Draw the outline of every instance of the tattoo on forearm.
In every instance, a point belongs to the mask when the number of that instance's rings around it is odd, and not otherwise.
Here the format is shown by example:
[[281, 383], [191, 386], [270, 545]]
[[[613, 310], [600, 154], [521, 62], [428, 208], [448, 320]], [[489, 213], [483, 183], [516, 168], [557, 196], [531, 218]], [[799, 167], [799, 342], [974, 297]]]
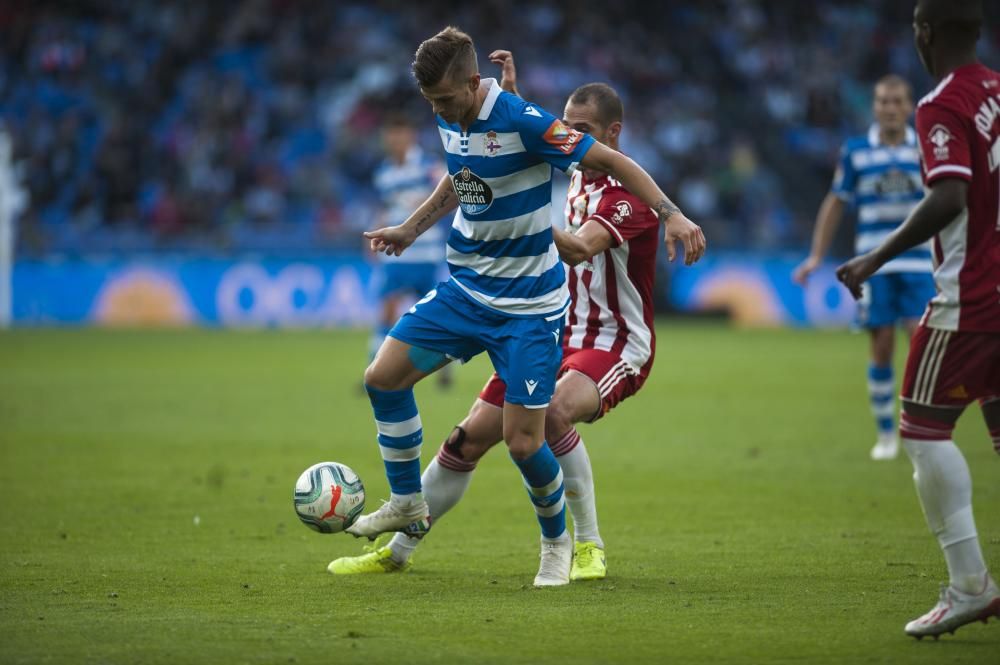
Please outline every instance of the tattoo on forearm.
[[680, 209], [667, 198], [664, 198], [655, 205], [654, 209], [660, 221], [665, 223], [673, 214], [680, 213]]
[[446, 192], [439, 196], [437, 200], [433, 201], [431, 206], [420, 219], [416, 222], [416, 229], [418, 234], [421, 233], [431, 224], [434, 213], [444, 206], [450, 195], [450, 193]]

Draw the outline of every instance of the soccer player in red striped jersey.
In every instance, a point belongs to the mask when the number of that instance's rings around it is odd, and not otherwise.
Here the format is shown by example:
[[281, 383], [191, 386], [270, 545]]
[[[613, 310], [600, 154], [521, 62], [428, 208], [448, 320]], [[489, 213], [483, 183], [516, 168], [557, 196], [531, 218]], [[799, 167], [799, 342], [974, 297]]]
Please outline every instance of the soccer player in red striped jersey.
[[[655, 212], [605, 173], [577, 169], [572, 176], [565, 207], [566, 231], [554, 229], [556, 247], [567, 265], [571, 302], [563, 338], [563, 358], [554, 395], [546, 414], [545, 435], [562, 468], [566, 502], [574, 522], [574, 553], [571, 580], [601, 579], [606, 576], [605, 546], [598, 530], [593, 475], [587, 451], [574, 424], [595, 421], [641, 388], [652, 366], [655, 346], [652, 297], [659, 226]], [[478, 460], [502, 438], [502, 407], [506, 386], [495, 373], [488, 381], [465, 419], [455, 428], [423, 474], [422, 484], [433, 520], [437, 520], [458, 503], [468, 487]], [[623, 117], [622, 102], [613, 88], [601, 82], [584, 85], [573, 92], [564, 111], [563, 124], [617, 150]], [[362, 556], [337, 559], [328, 568], [335, 574], [403, 571], [409, 567], [409, 557], [420, 540], [397, 533], [389, 545]], [[513, 57], [509, 51], [494, 51], [490, 60], [503, 66], [502, 87], [517, 95]], [[668, 253], [673, 260], [674, 248], [667, 237]]]
[[983, 17], [981, 0], [918, 0], [914, 14], [915, 43], [922, 62], [939, 84], [918, 103], [916, 120], [924, 180], [929, 192], [900, 228], [875, 249], [839, 267], [838, 276], [857, 298], [861, 284], [889, 259], [933, 236], [937, 294], [930, 302], [911, 343], [902, 389], [903, 413], [899, 432], [915, 470], [914, 481], [928, 523], [943, 551], [950, 578], [937, 603], [928, 613], [906, 624], [904, 632], [918, 638], [951, 632], [970, 622], [1000, 615], [1000, 591], [984, 563], [972, 510], [970, 472], [964, 457], [952, 440], [953, 426], [967, 405], [978, 399], [995, 448], [1000, 453], [1000, 75], [979, 63], [975, 51]]

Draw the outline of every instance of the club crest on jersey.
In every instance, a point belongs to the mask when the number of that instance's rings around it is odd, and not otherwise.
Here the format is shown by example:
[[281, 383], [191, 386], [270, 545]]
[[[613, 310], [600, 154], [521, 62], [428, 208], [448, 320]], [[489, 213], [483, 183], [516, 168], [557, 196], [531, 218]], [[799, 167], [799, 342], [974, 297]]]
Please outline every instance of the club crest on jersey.
[[499, 142], [497, 134], [494, 130], [489, 130], [484, 134], [483, 141], [484, 155], [488, 157], [493, 157], [497, 155], [503, 147]]
[[614, 204], [616, 211], [611, 218], [612, 222], [619, 225], [623, 223], [632, 213], [632, 209], [630, 203], [627, 201], [623, 200]]
[[452, 176], [453, 185], [458, 196], [463, 213], [470, 215], [482, 214], [490, 207], [493, 201], [493, 193], [489, 185], [466, 166], [460, 171]]
[[934, 151], [935, 160], [945, 160], [949, 158], [949, 148], [947, 144], [952, 140], [952, 136], [949, 130], [944, 125], [936, 124], [931, 129], [928, 135], [928, 141], [935, 146]]
[[543, 135], [543, 140], [557, 148], [565, 154], [571, 154], [576, 145], [582, 139], [583, 134], [567, 127], [559, 120], [556, 118]]

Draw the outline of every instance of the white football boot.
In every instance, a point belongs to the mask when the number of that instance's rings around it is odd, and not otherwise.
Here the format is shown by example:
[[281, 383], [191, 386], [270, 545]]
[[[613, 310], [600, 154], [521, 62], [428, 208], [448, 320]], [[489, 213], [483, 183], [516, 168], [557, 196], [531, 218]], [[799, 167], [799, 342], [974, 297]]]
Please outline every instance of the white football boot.
[[876, 443], [870, 452], [871, 459], [877, 461], [894, 459], [898, 456], [899, 448], [899, 440], [896, 432], [879, 435]]
[[412, 506], [406, 507], [397, 506], [391, 502], [383, 502], [382, 506], [374, 512], [361, 517], [345, 531], [356, 537], [366, 537], [370, 540], [374, 540], [383, 533], [394, 532], [402, 532], [411, 537], [422, 538], [430, 530], [431, 520], [426, 501], [422, 500]]
[[573, 541], [567, 532], [555, 541], [542, 539], [540, 557], [540, 566], [533, 583], [534, 587], [544, 587], [564, 585], [569, 584], [573, 553]]
[[939, 601], [931, 610], [921, 617], [906, 624], [905, 632], [909, 635], [921, 640], [924, 636], [931, 636], [936, 639], [943, 633], [952, 633], [960, 627], [978, 620], [986, 623], [990, 617], [1000, 618], [1000, 589], [987, 574], [985, 590], [978, 594], [967, 594], [951, 587], [942, 585]]

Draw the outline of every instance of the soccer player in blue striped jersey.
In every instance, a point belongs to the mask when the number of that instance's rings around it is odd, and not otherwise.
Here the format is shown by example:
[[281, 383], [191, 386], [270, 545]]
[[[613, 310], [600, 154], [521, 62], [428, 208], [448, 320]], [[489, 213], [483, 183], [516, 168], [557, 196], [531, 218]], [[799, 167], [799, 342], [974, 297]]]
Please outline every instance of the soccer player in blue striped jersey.
[[[445, 172], [444, 164], [436, 157], [425, 152], [418, 144], [415, 129], [410, 118], [406, 114], [394, 113], [388, 116], [382, 128], [382, 148], [387, 156], [373, 173], [373, 184], [382, 205], [380, 220], [384, 226], [400, 224], [432, 193]], [[406, 298], [416, 299], [431, 291], [439, 281], [445, 262], [446, 229], [441, 225], [435, 225], [419, 237], [403, 256], [378, 255], [374, 281], [380, 306], [369, 347], [369, 361], [373, 358], [388, 332], [399, 317]], [[450, 377], [449, 366], [438, 373], [444, 385]]]
[[542, 531], [540, 568], [533, 583], [538, 587], [568, 584], [574, 544], [566, 531], [562, 472], [544, 437], [545, 415], [560, 364], [563, 321], [569, 300], [565, 272], [554, 243], [551, 222], [551, 171], [554, 166], [570, 173], [579, 166], [608, 173], [650, 206], [664, 224], [668, 259], [676, 257], [676, 242], [683, 242], [685, 264], [696, 262], [706, 250], [702, 229], [685, 217], [642, 168], [629, 158], [568, 127], [545, 110], [503, 90], [495, 79], [481, 79], [473, 41], [463, 32], [451, 26], [419, 45], [412, 68], [421, 93], [432, 106], [446, 153], [449, 174], [404, 223], [364, 233], [374, 250], [399, 255], [445, 214], [457, 208], [448, 241], [447, 260], [451, 276], [423, 298], [397, 322], [364, 375], [375, 416], [378, 438], [391, 492], [391, 500], [347, 529], [349, 533], [373, 539], [381, 533], [399, 531], [419, 537], [431, 527], [427, 505], [422, 494], [419, 465], [422, 427], [411, 388], [453, 358], [465, 361], [485, 350], [506, 387], [503, 409], [503, 435], [510, 455], [520, 471]]
[[[901, 224], [923, 197], [919, 152], [914, 131], [906, 122], [913, 111], [912, 91], [909, 84], [899, 76], [887, 75], [875, 84], [873, 109], [876, 121], [865, 135], [849, 139], [843, 147], [831, 190], [822, 203], [817, 218], [810, 255], [797, 267], [793, 276], [796, 282], [804, 285], [811, 273], [819, 267], [830, 245], [846, 204], [853, 203], [857, 209], [858, 222], [855, 245], [859, 255], [876, 247]], [[867, 382], [871, 409], [876, 422], [877, 440], [869, 455], [876, 460], [894, 459], [899, 448], [895, 424], [895, 384], [892, 362], [897, 324], [911, 335], [927, 301], [934, 295], [930, 247], [927, 243], [901, 254], [887, 263], [867, 282], [858, 310], [858, 322], [869, 330], [871, 343]]]

